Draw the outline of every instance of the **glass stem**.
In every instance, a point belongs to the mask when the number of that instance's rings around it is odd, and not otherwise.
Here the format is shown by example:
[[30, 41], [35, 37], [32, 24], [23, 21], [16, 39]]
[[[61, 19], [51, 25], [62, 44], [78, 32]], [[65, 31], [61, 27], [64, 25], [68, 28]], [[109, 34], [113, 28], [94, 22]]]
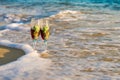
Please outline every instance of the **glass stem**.
[[44, 40], [45, 50], [47, 50], [47, 40]]
[[33, 48], [36, 49], [36, 40], [33, 40]]

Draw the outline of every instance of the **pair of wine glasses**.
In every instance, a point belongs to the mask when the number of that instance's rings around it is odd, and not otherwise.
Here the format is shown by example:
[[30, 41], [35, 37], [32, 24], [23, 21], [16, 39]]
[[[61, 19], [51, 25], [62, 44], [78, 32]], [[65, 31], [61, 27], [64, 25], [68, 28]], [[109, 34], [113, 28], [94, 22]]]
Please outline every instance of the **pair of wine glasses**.
[[39, 37], [43, 38], [41, 39], [44, 40], [45, 50], [47, 50], [47, 43], [49, 36], [50, 32], [49, 31], [49, 24], [47, 20], [38, 20], [36, 24], [33, 26], [32, 25], [30, 32], [31, 30], [31, 35], [33, 42], [33, 46], [35, 50], [36, 48], [37, 41], [39, 41]]

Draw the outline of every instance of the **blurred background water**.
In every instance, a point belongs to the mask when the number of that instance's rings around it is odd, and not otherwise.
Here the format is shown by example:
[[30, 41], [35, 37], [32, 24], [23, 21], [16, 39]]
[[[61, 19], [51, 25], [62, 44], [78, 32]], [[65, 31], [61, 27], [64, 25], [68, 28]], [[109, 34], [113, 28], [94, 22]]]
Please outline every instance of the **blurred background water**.
[[[60, 10], [70, 9], [75, 10], [81, 10], [90, 8], [95, 9], [105, 9], [116, 10], [120, 10], [120, 0], [0, 0], [0, 8], [1, 6], [0, 11], [2, 13], [6, 13], [10, 12], [15, 13], [26, 13], [34, 15], [34, 14], [37, 15], [35, 14], [40, 15], [42, 13], [46, 14], [49, 15]], [[48, 11], [50, 13], [48, 14], [47, 13]], [[46, 13], [44, 13], [45, 11]]]
[[71, 10], [84, 11], [88, 11], [92, 10], [93, 11], [102, 10], [119, 11], [120, 9], [120, 0], [0, 0], [0, 21], [2, 21], [1, 25], [2, 24], [5, 22], [21, 22], [18, 20], [14, 21], [10, 21], [8, 20], [4, 21], [4, 19], [12, 16], [14, 16], [10, 14], [14, 14], [18, 15], [19, 14], [18, 18], [19, 17], [24, 17], [27, 19], [21, 20], [21, 21], [25, 23], [25, 22], [29, 22], [31, 19], [32, 18], [38, 19], [43, 17], [47, 17], [55, 14], [63, 10]]

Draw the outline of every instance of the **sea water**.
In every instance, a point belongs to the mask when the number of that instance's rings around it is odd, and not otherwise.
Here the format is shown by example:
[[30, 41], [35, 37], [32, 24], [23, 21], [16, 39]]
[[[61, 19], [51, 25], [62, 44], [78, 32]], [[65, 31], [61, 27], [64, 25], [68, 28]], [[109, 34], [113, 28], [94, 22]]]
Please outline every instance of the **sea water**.
[[62, 10], [80, 10], [95, 9], [99, 10], [104, 9], [116, 10], [120, 10], [120, 1], [118, 0], [0, 0], [0, 12], [1, 16], [3, 14], [8, 14], [8, 13], [29, 15], [32, 17], [38, 18], [42, 17], [46, 17], [54, 14], [57, 12], [61, 11]]
[[120, 1], [118, 0], [0, 0], [0, 21], [4, 21], [8, 23], [9, 22], [21, 22], [19, 21], [21, 20], [17, 19], [13, 21], [11, 21], [12, 19], [10, 18], [9, 20], [5, 18], [9, 18], [10, 16], [14, 16], [15, 14], [17, 15], [19, 14], [18, 18], [21, 17], [25, 17], [26, 19], [25, 15], [26, 17], [27, 15], [27, 19], [22, 20], [22, 22], [28, 22], [32, 19], [31, 18], [39, 19], [37, 18], [47, 17], [51, 15], [53, 15], [61, 11], [62, 10], [82, 10], [80, 11], [86, 10], [86, 11], [91, 9], [92, 10], [96, 10], [94, 9], [100, 10], [104, 9], [113, 10], [119, 11], [120, 9]]
[[[50, 80], [48, 79], [55, 80], [119, 80], [120, 78], [120, 68], [119, 70], [120, 64], [120, 10], [120, 0], [22, 0], [1, 0], [0, 5], [0, 24], [9, 27], [5, 27], [14, 30], [15, 31], [10, 31], [3, 33], [0, 37], [0, 39], [6, 39], [11, 41], [11, 42], [23, 44], [28, 44], [32, 47], [32, 42], [29, 30], [24, 30], [25, 24], [29, 24], [31, 20], [32, 19], [36, 19], [36, 20], [45, 18], [50, 21], [51, 33], [50, 37], [48, 41], [48, 50], [50, 55], [52, 56], [48, 58], [53, 61], [52, 62], [51, 66], [46, 70], [45, 80]], [[44, 45], [40, 37], [41, 42], [38, 42], [36, 50], [37, 50], [40, 54], [43, 48], [44, 50]], [[33, 80], [37, 78], [37, 80], [39, 80], [39, 75], [35, 75], [33, 74], [31, 75]], [[23, 29], [19, 30], [15, 28], [18, 27], [23, 27]], [[36, 71], [35, 71], [33, 72], [38, 74], [40, 73]], [[27, 77], [28, 80], [31, 77]], [[19, 25], [22, 23], [24, 25]], [[25, 77], [24, 75], [21, 77]], [[12, 26], [15, 25], [17, 26]], [[29, 27], [31, 26], [26, 26]]]

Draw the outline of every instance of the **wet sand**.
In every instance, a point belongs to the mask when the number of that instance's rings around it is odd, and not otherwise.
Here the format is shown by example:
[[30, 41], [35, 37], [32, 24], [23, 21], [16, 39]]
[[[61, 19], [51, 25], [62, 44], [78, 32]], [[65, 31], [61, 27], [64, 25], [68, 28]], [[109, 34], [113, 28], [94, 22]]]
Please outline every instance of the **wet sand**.
[[0, 44], [0, 65], [3, 65], [11, 62], [16, 60], [20, 57], [24, 55], [25, 55], [24, 51], [20, 50], [21, 49], [12, 48], [4, 46], [1, 46]]

